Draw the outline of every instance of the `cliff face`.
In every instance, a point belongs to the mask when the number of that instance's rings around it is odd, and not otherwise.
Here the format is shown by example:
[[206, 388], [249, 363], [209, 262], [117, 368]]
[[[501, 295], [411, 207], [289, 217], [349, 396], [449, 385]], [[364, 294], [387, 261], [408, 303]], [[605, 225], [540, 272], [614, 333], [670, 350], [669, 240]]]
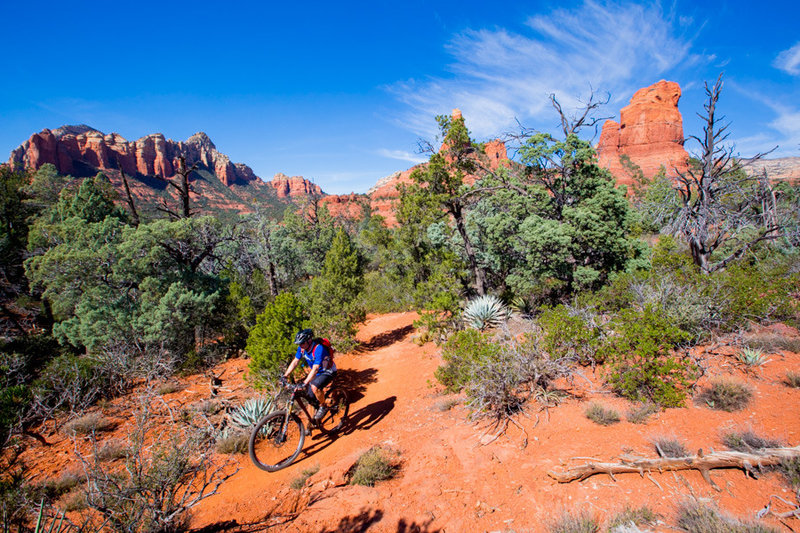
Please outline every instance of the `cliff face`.
[[233, 164], [227, 156], [217, 151], [215, 146], [204, 132], [197, 133], [184, 142], [169, 140], [159, 133], [148, 135], [130, 143], [117, 133], [105, 134], [87, 126], [65, 126], [52, 131], [47, 129], [35, 134], [11, 153], [9, 164], [36, 169], [47, 163], [53, 164], [61, 174], [85, 174], [103, 170], [121, 170], [131, 176], [137, 174], [170, 178], [175, 175], [176, 163], [179, 157], [185, 157], [188, 165], [197, 163], [215, 174], [225, 185], [246, 184], [257, 179], [252, 170], [245, 164]]
[[602, 167], [608, 168], [617, 179], [618, 183], [628, 185], [632, 183], [632, 173], [624, 167], [620, 159], [624, 155], [640, 167], [645, 177], [653, 177], [663, 164], [669, 176], [676, 176], [678, 171], [686, 171], [688, 155], [683, 146], [684, 139], [681, 114], [677, 107], [682, 91], [677, 83], [662, 80], [655, 84], [637, 91], [631, 99], [629, 105], [620, 110], [620, 122], [609, 120], [605, 122], [597, 148], [599, 162]]

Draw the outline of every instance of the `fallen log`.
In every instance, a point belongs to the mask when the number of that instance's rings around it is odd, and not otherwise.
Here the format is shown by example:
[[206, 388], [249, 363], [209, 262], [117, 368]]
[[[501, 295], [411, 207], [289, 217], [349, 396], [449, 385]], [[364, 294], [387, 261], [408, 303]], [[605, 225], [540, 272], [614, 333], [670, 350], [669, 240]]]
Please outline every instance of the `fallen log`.
[[637, 473], [644, 477], [645, 473], [682, 470], [698, 470], [706, 481], [719, 491], [719, 487], [710, 478], [709, 473], [710, 469], [727, 468], [738, 468], [755, 477], [759, 469], [778, 464], [783, 460], [800, 457], [800, 446], [790, 448], [766, 448], [749, 453], [733, 451], [725, 451], [703, 454], [702, 448], [695, 456], [647, 458], [627, 454], [620, 456], [620, 463], [590, 462], [560, 471], [549, 471], [548, 475], [560, 483], [566, 483], [577, 480], [583, 480], [593, 475], [605, 473], [615, 480], [614, 474], [629, 473]]

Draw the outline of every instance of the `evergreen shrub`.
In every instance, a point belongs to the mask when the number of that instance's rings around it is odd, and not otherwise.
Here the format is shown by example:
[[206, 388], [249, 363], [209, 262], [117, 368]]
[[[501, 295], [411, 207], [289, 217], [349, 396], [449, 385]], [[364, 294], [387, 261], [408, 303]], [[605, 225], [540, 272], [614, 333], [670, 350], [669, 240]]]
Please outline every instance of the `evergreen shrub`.
[[601, 330], [594, 322], [594, 318], [591, 313], [569, 308], [563, 305], [552, 308], [544, 308], [537, 321], [543, 332], [541, 347], [552, 359], [558, 359], [567, 358], [585, 364], [595, 361], [596, 351], [600, 344]]
[[257, 316], [256, 324], [251, 330], [247, 341], [246, 350], [251, 359], [249, 367], [255, 386], [260, 388], [276, 379], [280, 373], [281, 368], [288, 365], [291, 355], [296, 351], [296, 347], [293, 343], [296, 333], [300, 330], [309, 326], [308, 318], [303, 307], [297, 297], [292, 293], [287, 292], [278, 295], [272, 303], [268, 304], [263, 312]]
[[674, 347], [690, 338], [688, 334], [669, 323], [663, 313], [649, 307], [641, 311], [623, 310], [611, 321], [610, 328], [612, 333], [607, 336], [598, 352], [601, 358], [607, 362], [608, 369], [607, 380], [620, 395], [635, 401], [648, 401], [664, 407], [680, 407], [686, 397], [686, 390], [697, 374], [697, 369], [691, 361], [671, 352]]
[[499, 361], [501, 357], [501, 347], [493, 342], [490, 335], [481, 332], [473, 329], [469, 329], [454, 333], [443, 346], [442, 351], [443, 365], [436, 369], [435, 375], [439, 382], [443, 384], [449, 392], [460, 392], [474, 377], [476, 369], [490, 361]]

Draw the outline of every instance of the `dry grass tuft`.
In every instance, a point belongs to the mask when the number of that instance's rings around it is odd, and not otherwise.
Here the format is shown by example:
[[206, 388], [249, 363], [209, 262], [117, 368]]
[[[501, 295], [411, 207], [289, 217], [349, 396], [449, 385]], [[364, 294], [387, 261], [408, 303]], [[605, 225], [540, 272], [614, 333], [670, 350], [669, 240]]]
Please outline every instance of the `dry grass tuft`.
[[99, 413], [90, 413], [72, 420], [66, 423], [63, 427], [63, 431], [67, 434], [72, 436], [83, 435], [88, 435], [95, 433], [112, 430], [116, 425], [113, 421], [105, 417]]
[[571, 513], [564, 511], [561, 516], [547, 526], [550, 533], [597, 533], [600, 529], [598, 522], [588, 511], [582, 511], [578, 513]]
[[619, 422], [620, 418], [619, 414], [614, 410], [597, 403], [593, 403], [586, 409], [585, 413], [586, 417], [598, 424], [606, 426]]
[[352, 471], [350, 482], [351, 485], [355, 485], [374, 486], [377, 482], [389, 479], [395, 475], [397, 470], [396, 453], [376, 445], [360, 456], [355, 465]]
[[659, 456], [669, 458], [686, 457], [690, 455], [690, 453], [686, 447], [675, 437], [659, 436], [651, 440]]
[[778, 533], [777, 529], [755, 522], [742, 522], [724, 515], [716, 508], [710, 505], [696, 501], [688, 501], [681, 504], [678, 509], [677, 525], [680, 530], [692, 533]]
[[629, 422], [637, 424], [644, 424], [648, 421], [650, 416], [660, 411], [660, 409], [656, 404], [648, 403], [643, 403], [631, 408], [626, 414], [626, 417]]
[[302, 474], [291, 481], [290, 487], [295, 490], [301, 490], [305, 485], [306, 481], [320, 470], [320, 465], [318, 464], [313, 467], [305, 469], [300, 473]]
[[752, 397], [752, 390], [744, 383], [730, 379], [719, 379], [714, 381], [699, 395], [698, 399], [712, 409], [730, 412], [740, 410], [748, 405]]

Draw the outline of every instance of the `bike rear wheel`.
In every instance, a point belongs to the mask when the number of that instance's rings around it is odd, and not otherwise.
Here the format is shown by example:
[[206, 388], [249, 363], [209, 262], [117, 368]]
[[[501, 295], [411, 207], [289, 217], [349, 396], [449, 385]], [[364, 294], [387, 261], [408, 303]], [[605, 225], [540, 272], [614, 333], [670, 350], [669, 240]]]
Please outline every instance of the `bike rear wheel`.
[[286, 467], [294, 461], [302, 449], [305, 437], [305, 428], [297, 415], [291, 414], [287, 421], [286, 410], [281, 410], [269, 414], [259, 421], [253, 429], [249, 441], [249, 453], [251, 461], [259, 468], [269, 472], [273, 472]]
[[327, 392], [325, 399], [325, 404], [328, 410], [318, 424], [321, 430], [326, 433], [335, 433], [342, 429], [349, 413], [349, 398], [345, 390], [339, 387], [335, 387]]

